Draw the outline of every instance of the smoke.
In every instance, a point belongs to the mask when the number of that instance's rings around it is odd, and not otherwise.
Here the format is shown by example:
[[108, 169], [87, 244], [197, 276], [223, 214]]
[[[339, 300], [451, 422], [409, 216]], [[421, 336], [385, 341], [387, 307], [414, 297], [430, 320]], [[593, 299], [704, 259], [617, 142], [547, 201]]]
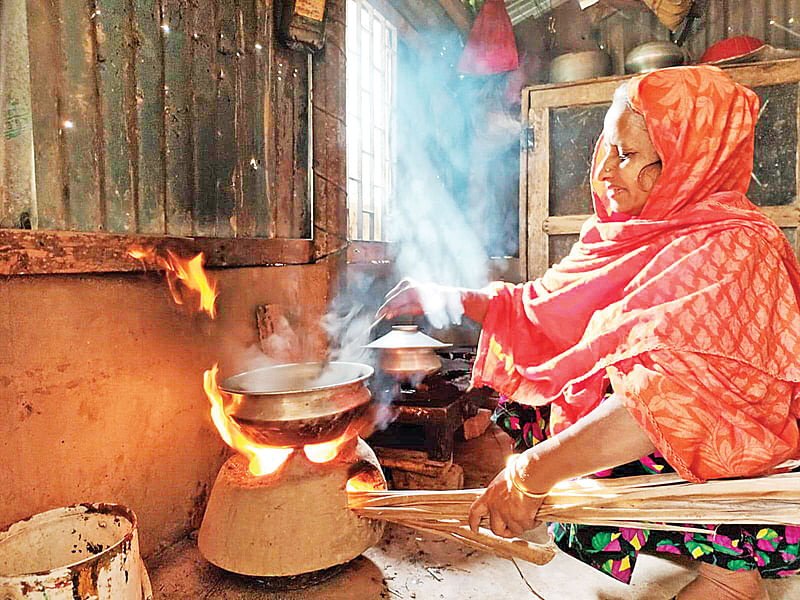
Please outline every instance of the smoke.
[[[517, 201], [519, 120], [516, 107], [505, 99], [508, 76], [464, 77], [454, 70], [463, 46], [458, 40], [430, 37], [429, 45], [441, 51], [422, 58], [400, 44], [398, 51], [397, 118], [397, 169], [395, 199], [389, 229], [391, 238], [397, 246], [396, 277], [409, 276], [422, 281], [472, 288], [481, 287], [488, 283], [488, 260], [490, 256], [505, 256], [516, 253], [518, 232]], [[426, 316], [437, 329], [461, 321], [463, 309], [449, 302], [447, 307], [434, 307]]]
[[366, 437], [374, 431], [385, 429], [394, 420], [396, 415], [391, 407], [392, 400], [397, 393], [398, 383], [380, 370], [378, 351], [364, 348], [370, 341], [385, 334], [390, 328], [390, 324], [375, 321], [375, 315], [390, 282], [381, 277], [358, 273], [351, 273], [346, 284], [339, 287], [341, 291], [331, 304], [329, 311], [322, 319], [322, 325], [328, 337], [328, 358], [332, 361], [350, 361], [371, 365], [376, 371], [368, 384], [373, 395], [373, 402], [366, 420], [371, 421], [362, 432], [362, 436]]

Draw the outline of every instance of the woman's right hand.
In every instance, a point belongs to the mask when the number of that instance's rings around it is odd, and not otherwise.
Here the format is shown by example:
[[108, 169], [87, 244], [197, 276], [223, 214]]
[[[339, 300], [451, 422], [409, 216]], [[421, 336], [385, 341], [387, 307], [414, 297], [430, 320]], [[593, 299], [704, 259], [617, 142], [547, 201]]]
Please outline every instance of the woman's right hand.
[[391, 319], [401, 315], [425, 315], [434, 327], [442, 328], [454, 323], [460, 324], [464, 315], [477, 322], [482, 323], [488, 309], [490, 297], [488, 289], [475, 289], [461, 288], [430, 283], [422, 283], [410, 278], [404, 278], [386, 295], [383, 305], [377, 310], [377, 317]]
[[441, 328], [453, 323], [459, 323], [464, 312], [459, 288], [430, 283], [422, 283], [410, 278], [404, 278], [391, 290], [385, 296], [384, 302], [377, 312], [377, 317], [391, 319], [403, 315], [425, 315], [434, 327]]

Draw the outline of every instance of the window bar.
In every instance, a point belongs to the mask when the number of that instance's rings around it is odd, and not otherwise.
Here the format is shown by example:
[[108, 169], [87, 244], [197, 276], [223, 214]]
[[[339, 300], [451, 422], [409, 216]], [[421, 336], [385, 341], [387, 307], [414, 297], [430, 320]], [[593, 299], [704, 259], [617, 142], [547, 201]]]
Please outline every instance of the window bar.
[[[361, 139], [363, 135], [361, 131], [364, 125], [363, 120], [359, 118], [359, 136], [355, 143], [356, 143], [355, 155], [358, 166], [358, 175], [356, 184], [357, 194], [357, 212], [356, 235], [357, 239], [363, 239], [363, 197], [362, 186], [363, 172]], [[362, 19], [364, 7], [361, 0], [357, 0], [357, 18], [356, 27], [357, 35], [356, 54], [358, 62], [355, 71], [355, 80], [353, 86], [356, 105], [357, 105], [355, 113], [361, 115], [362, 111], [361, 102], [361, 39], [363, 35], [362, 30]]]

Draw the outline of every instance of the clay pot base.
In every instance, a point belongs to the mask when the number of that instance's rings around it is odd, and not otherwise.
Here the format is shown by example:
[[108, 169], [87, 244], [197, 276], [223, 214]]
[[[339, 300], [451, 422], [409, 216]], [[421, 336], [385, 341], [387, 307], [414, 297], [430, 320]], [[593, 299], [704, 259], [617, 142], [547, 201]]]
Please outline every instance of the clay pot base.
[[321, 570], [348, 562], [379, 541], [385, 528], [383, 522], [356, 516], [347, 506], [346, 482], [354, 474], [362, 470], [372, 470], [384, 481], [377, 458], [372, 450], [363, 440], [357, 438], [332, 461], [322, 464], [309, 462], [302, 450], [295, 451], [276, 473], [260, 477], [252, 475], [248, 469], [248, 459], [236, 453], [222, 466], [213, 487], [198, 536], [198, 547], [202, 555], [211, 563], [225, 570], [244, 575], [272, 577], [292, 576]]

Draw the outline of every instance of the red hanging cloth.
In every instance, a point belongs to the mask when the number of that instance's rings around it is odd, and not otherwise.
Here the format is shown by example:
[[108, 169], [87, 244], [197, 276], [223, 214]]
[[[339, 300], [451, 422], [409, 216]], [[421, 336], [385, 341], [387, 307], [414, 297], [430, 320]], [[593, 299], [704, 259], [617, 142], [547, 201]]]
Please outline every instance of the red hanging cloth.
[[477, 16], [458, 64], [458, 71], [465, 74], [476, 75], [489, 75], [518, 69], [519, 63], [518, 54], [511, 21], [503, 0], [486, 0]]

